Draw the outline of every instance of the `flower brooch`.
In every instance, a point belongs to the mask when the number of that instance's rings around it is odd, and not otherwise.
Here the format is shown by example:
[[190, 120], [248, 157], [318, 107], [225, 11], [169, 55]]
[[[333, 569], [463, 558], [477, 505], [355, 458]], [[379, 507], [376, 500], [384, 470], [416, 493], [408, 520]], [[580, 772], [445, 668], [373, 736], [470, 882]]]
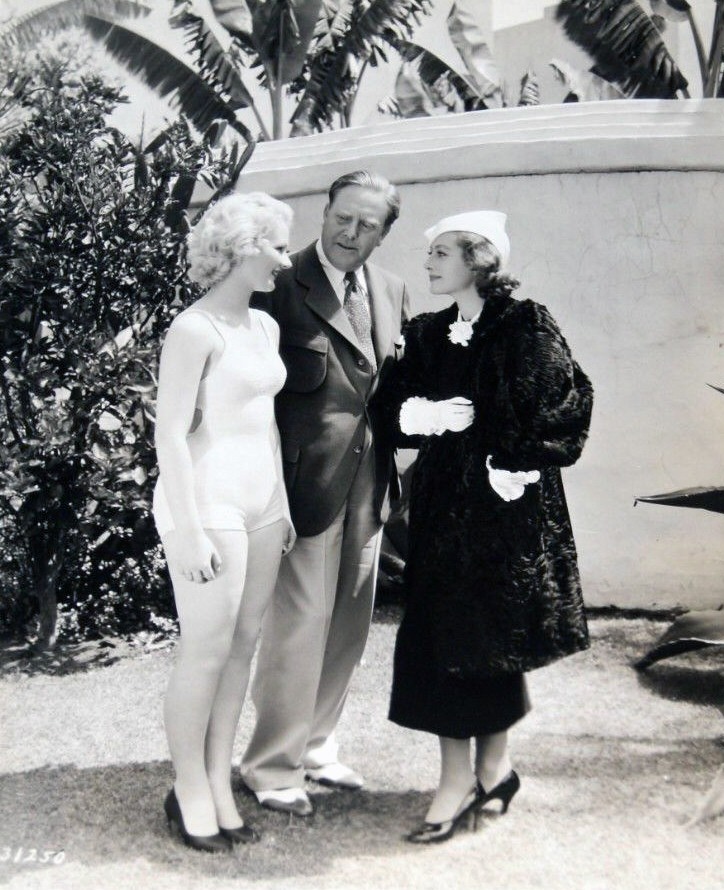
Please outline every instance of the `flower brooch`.
[[475, 319], [467, 321], [459, 319], [449, 325], [449, 329], [448, 338], [451, 343], [463, 346], [467, 346], [472, 336], [473, 330], [473, 323]]

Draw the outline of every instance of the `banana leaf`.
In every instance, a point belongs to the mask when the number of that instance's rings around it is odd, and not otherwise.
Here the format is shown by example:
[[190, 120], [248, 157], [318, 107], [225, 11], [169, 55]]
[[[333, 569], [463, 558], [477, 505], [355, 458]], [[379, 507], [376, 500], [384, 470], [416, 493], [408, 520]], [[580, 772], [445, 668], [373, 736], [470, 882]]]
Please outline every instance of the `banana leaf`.
[[490, 26], [491, 16], [491, 7], [490, 0], [458, 0], [453, 4], [447, 19], [448, 33], [487, 107], [492, 108], [503, 107], [503, 97], [501, 73], [491, 51], [493, 32]]
[[252, 16], [247, 3], [243, 0], [210, 0], [214, 15], [223, 27], [232, 34], [247, 35], [251, 34], [253, 26]]
[[615, 85], [607, 81], [590, 71], [580, 71], [562, 60], [558, 59], [553, 59], [548, 63], [560, 81], [565, 84], [569, 91], [569, 95], [575, 96], [575, 101], [597, 101], [626, 98], [621, 90]]
[[168, 96], [200, 131], [204, 131], [217, 119], [224, 119], [248, 142], [254, 141], [249, 129], [236, 118], [235, 103], [229, 102], [204, 82], [200, 74], [175, 55], [137, 32], [120, 24], [98, 16], [86, 15], [85, 20], [86, 28], [94, 38], [102, 42], [113, 57], [162, 96]]
[[0, 33], [0, 47], [14, 47], [20, 49], [32, 47], [44, 36], [74, 26], [83, 26], [85, 14], [93, 14], [111, 17], [115, 19], [144, 17], [151, 13], [152, 8], [149, 4], [132, 0], [55, 0], [55, 2], [48, 2], [12, 20]]
[[252, 4], [253, 28], [253, 44], [267, 74], [273, 73], [273, 80], [277, 87], [289, 83], [301, 73], [322, 11], [322, 0], [278, 0], [274, 3], [257, 1]]
[[421, 79], [428, 90], [432, 91], [443, 79], [459, 98], [466, 110], [475, 110], [485, 107], [482, 95], [471, 75], [454, 69], [432, 52], [416, 44], [406, 40], [397, 40], [391, 42], [404, 61], [416, 65]]
[[724, 513], [724, 487], [692, 487], [658, 495], [648, 496], [640, 496], [635, 499], [634, 504], [641, 502], [675, 506], [699, 508], [719, 513]]
[[595, 72], [606, 80], [618, 84], [628, 96], [643, 98], [675, 98], [679, 91], [685, 92], [688, 83], [679, 70], [653, 22], [635, 0], [561, 0], [556, 11], [556, 18], [562, 23], [567, 36], [591, 55], [595, 62]]
[[660, 16], [668, 21], [681, 22], [687, 21], [688, 15], [691, 9], [690, 4], [684, 0], [650, 0], [650, 5], [654, 14]]
[[676, 619], [655, 644], [634, 666], [637, 670], [643, 670], [658, 661], [679, 654], [693, 651], [715, 645], [724, 645], [724, 610], [705, 610], [690, 612]]

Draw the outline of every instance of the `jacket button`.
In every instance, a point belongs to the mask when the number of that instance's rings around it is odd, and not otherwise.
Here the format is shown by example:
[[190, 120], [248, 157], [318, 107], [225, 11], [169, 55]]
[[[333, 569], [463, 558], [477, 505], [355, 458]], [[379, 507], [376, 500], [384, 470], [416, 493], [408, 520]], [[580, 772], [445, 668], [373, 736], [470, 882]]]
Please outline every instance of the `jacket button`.
[[358, 358], [357, 363], [360, 368], [364, 368], [366, 365], [366, 360], [363, 358]]
[[361, 454], [362, 450], [362, 446], [359, 445], [354, 447], [354, 453], [359, 454]]

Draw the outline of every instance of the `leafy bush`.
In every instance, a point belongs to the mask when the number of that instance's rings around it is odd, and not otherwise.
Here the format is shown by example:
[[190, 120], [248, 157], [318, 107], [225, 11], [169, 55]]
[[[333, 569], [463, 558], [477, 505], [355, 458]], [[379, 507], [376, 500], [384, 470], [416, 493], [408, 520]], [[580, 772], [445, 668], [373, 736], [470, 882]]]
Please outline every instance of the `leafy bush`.
[[117, 633], [143, 626], [153, 614], [170, 615], [171, 601], [150, 514], [150, 500], [156, 468], [152, 445], [155, 372], [160, 339], [174, 313], [196, 295], [184, 275], [185, 212], [199, 177], [213, 188], [228, 186], [241, 169], [238, 146], [218, 151], [211, 146], [219, 128], [199, 139], [182, 120], [172, 125], [142, 150], [105, 122], [107, 115], [124, 97], [95, 74], [79, 75], [58, 62], [45, 62], [31, 72], [11, 72], [16, 104], [24, 109], [24, 120], [0, 146], [0, 341], [2, 348], [0, 383], [0, 623], [15, 632], [29, 620], [38, 620], [38, 642], [51, 646], [56, 636], [57, 602], [61, 602], [64, 624], [78, 633]]

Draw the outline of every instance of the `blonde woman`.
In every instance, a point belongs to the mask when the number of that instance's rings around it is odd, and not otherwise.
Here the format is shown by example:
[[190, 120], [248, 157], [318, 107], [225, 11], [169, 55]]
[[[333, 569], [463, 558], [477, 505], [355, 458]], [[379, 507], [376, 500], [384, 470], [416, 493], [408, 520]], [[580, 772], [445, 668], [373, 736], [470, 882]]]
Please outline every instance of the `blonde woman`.
[[190, 234], [188, 248], [189, 276], [205, 289], [203, 296], [173, 320], [161, 352], [157, 407], [156, 446], [160, 474], [154, 496], [154, 516], [167, 558], [180, 625], [180, 642], [165, 701], [165, 725], [176, 778], [164, 804], [169, 826], [175, 828], [186, 845], [209, 852], [229, 851], [233, 843], [259, 839], [237, 811], [230, 781], [233, 742], [249, 678], [250, 665], [261, 622], [272, 593], [283, 552], [292, 546], [294, 537], [282, 475], [278, 432], [274, 418], [274, 397], [285, 381], [285, 369], [278, 355], [279, 329], [270, 316], [249, 306], [252, 292], [272, 290], [277, 272], [290, 266], [287, 254], [291, 209], [262, 192], [227, 196], [209, 208]]

